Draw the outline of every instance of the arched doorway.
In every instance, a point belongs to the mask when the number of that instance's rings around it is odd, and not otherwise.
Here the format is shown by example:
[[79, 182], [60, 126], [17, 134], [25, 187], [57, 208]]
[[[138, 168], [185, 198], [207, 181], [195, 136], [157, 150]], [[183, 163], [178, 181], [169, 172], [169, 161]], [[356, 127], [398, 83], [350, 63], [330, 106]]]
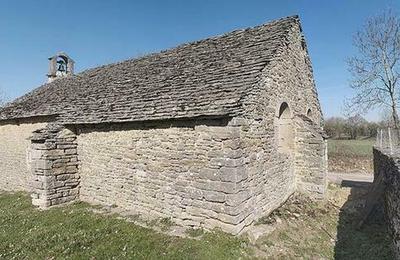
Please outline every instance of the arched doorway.
[[278, 150], [281, 152], [289, 154], [292, 153], [294, 146], [294, 136], [293, 129], [292, 114], [288, 104], [284, 102], [280, 105], [279, 109], [278, 120]]

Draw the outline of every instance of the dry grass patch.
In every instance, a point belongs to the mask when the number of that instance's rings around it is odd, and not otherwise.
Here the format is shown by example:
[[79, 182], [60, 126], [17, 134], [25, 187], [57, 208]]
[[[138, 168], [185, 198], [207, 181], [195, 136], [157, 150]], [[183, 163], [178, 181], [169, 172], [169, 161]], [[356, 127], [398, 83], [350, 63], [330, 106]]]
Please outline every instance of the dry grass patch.
[[286, 205], [277, 210], [270, 216], [261, 220], [261, 223], [278, 224], [276, 230], [256, 242], [258, 256], [270, 259], [392, 259], [390, 248], [390, 241], [382, 215], [376, 216], [375, 220], [370, 220], [366, 226], [361, 229], [356, 228], [367, 189], [360, 188], [342, 188], [335, 186], [330, 186], [329, 193], [329, 199], [325, 201], [315, 202], [306, 197], [299, 195], [291, 197]]

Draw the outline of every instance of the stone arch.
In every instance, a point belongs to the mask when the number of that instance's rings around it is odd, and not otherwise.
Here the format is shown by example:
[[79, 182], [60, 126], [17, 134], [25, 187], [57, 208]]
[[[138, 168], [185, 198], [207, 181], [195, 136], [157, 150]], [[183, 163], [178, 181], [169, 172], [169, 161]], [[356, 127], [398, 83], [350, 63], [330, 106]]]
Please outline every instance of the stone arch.
[[282, 102], [279, 107], [278, 120], [277, 134], [278, 142], [278, 148], [279, 152], [285, 153], [289, 154], [292, 153], [294, 146], [294, 134], [293, 119], [291, 110], [287, 102]]

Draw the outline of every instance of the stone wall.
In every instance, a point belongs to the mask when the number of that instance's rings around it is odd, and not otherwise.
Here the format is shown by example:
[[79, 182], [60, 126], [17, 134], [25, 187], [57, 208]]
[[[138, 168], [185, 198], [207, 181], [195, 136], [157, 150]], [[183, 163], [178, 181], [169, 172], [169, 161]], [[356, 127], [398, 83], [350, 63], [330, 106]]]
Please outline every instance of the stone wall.
[[297, 143], [295, 158], [296, 186], [299, 191], [304, 192], [319, 200], [325, 197], [327, 186], [327, 142], [324, 138], [324, 135], [321, 131], [322, 129], [306, 116], [298, 116], [295, 122], [297, 133], [296, 143]]
[[240, 188], [246, 176], [240, 143], [240, 128], [235, 126], [226, 126], [227, 120], [223, 120], [159, 122], [143, 124], [123, 124], [88, 126], [78, 126], [78, 151], [80, 162], [79, 171], [81, 179], [80, 192], [80, 199], [91, 203], [117, 206], [140, 214], [145, 217], [166, 217], [183, 226], [200, 226], [209, 229], [220, 226], [225, 232], [238, 233], [243, 227], [243, 210], [237, 205], [249, 195]]
[[70, 130], [62, 126], [54, 124], [49, 124], [44, 128], [36, 130], [32, 134], [31, 141], [30, 158], [32, 181], [30, 184], [32, 188], [32, 203], [37, 206], [44, 208], [76, 200], [79, 194], [79, 188], [78, 161], [76, 135]]
[[[374, 157], [374, 185], [384, 185], [384, 196], [385, 214], [389, 224], [389, 228], [392, 236], [393, 246], [394, 252], [396, 256], [396, 259], [400, 259], [400, 151], [396, 151], [392, 154], [387, 150], [380, 150], [375, 147], [373, 151]], [[384, 180], [381, 183], [376, 181], [380, 179]]]
[[240, 127], [241, 136], [240, 143], [242, 149], [244, 166], [247, 178], [241, 183], [241, 189], [243, 194], [243, 198], [238, 206], [243, 212], [243, 226], [247, 226], [262, 217], [267, 215], [286, 201], [289, 196], [295, 191], [295, 178], [293, 164], [293, 160], [290, 155], [277, 152], [275, 144], [273, 118], [265, 118], [261, 120], [244, 119], [236, 118], [229, 123]]
[[89, 203], [118, 206], [146, 217], [168, 217], [178, 224], [185, 226], [195, 226], [210, 229], [218, 227], [227, 232], [236, 234], [260, 217], [264, 216], [282, 204], [295, 190], [295, 176], [293, 170], [293, 162], [285, 155], [273, 152], [273, 143], [270, 136], [264, 130], [265, 126], [256, 121], [238, 118], [219, 120], [184, 121], [81, 126], [77, 128], [77, 138], [79, 159], [80, 191], [80, 199]]
[[29, 152], [27, 152], [30, 146], [30, 142], [29, 138], [34, 130], [44, 127], [46, 124], [39, 120], [21, 120], [18, 122], [16, 121], [4, 122], [0, 124], [0, 190], [13, 191], [19, 191], [21, 190], [26, 191], [30, 190], [29, 184], [30, 178], [28, 159]]
[[[314, 197], [323, 198], [326, 187], [326, 173], [327, 163], [326, 146], [321, 125], [322, 114], [313, 77], [313, 72], [300, 26], [294, 26], [287, 35], [287, 44], [282, 46], [270, 66], [271, 69], [264, 72], [258, 86], [252, 89], [252, 93], [244, 101], [249, 128], [242, 138], [253, 141], [245, 145], [246, 155], [249, 159], [248, 166], [253, 174], [251, 187], [258, 187], [259, 192], [254, 194], [256, 198], [251, 200], [259, 210], [255, 210], [254, 219], [261, 217], [285, 202], [288, 196], [293, 193], [296, 189], [305, 192]], [[288, 104], [290, 110], [294, 140], [294, 146], [291, 152], [284, 153], [279, 151], [279, 109], [284, 102]], [[270, 176], [275, 174], [278, 183], [269, 181]]]

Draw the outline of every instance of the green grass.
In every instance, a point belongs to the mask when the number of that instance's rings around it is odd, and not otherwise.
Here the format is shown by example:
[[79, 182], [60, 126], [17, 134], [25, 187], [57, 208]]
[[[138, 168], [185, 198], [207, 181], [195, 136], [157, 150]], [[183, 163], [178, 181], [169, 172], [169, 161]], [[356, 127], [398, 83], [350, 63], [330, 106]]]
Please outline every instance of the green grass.
[[340, 140], [328, 139], [328, 163], [329, 171], [335, 172], [348, 173], [365, 173], [370, 174], [373, 172], [372, 153], [372, 148], [375, 143], [375, 139], [348, 140]]
[[328, 142], [328, 156], [337, 154], [355, 156], [361, 156], [368, 157], [372, 156], [372, 148], [375, 143], [375, 139], [353, 140], [339, 140], [329, 139]]
[[[219, 232], [205, 233], [200, 240], [187, 239], [169, 236], [152, 230], [140, 227], [124, 220], [118, 219], [114, 216], [106, 216], [93, 213], [89, 205], [82, 203], [73, 204], [65, 207], [51, 209], [47, 211], [40, 211], [32, 207], [29, 197], [22, 193], [15, 194], [0, 194], [0, 259], [145, 259], [236, 259], [247, 254], [247, 241]], [[165, 225], [169, 225], [169, 220], [162, 220]]]
[[203, 235], [204, 234], [204, 230], [200, 228], [191, 228], [186, 230], [186, 234], [190, 236], [191, 237], [199, 237]]
[[[380, 218], [367, 224], [364, 229], [356, 229], [355, 224], [359, 218], [359, 206], [365, 195], [366, 190], [340, 188], [330, 185], [328, 201], [312, 201], [304, 196], [294, 196], [283, 206], [272, 213], [270, 217], [261, 219], [259, 224], [271, 224], [281, 222], [272, 233], [259, 239], [253, 246], [247, 240], [220, 232], [205, 232], [201, 229], [188, 229], [186, 234], [197, 239], [172, 237], [153, 230], [141, 227], [116, 216], [93, 213], [93, 207], [84, 203], [78, 203], [45, 211], [41, 211], [32, 207], [29, 197], [25, 193], [7, 194], [0, 194], [0, 259], [246, 259], [250, 258], [287, 259], [391, 259], [390, 240], [383, 222]], [[172, 223], [170, 219], [165, 218], [158, 221], [157, 225], [169, 227]]]

